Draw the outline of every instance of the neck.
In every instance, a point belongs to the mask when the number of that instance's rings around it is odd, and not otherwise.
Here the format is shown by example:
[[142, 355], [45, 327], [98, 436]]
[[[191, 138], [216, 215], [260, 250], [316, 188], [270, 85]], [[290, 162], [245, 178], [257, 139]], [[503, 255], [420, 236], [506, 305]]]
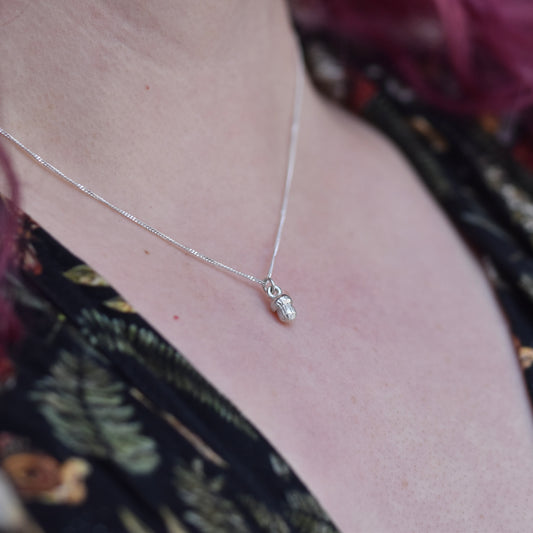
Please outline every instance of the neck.
[[[224, 107], [230, 114], [251, 104], [257, 108], [258, 99], [277, 106], [287, 104], [295, 58], [295, 42], [290, 27], [287, 9], [283, 0], [255, 1], [243, 0], [207, 1], [185, 0], [161, 0], [148, 3], [136, 0], [82, 2], [63, 0], [52, 1], [21, 1], [1, 4], [0, 13], [3, 37], [0, 46], [3, 58], [0, 75], [4, 117], [8, 119], [40, 120], [45, 125], [52, 127], [72, 111], [78, 113], [77, 124], [87, 109], [117, 108], [117, 99], [132, 106], [144, 105], [142, 94], [167, 91], [174, 101], [187, 102], [187, 107], [199, 111], [214, 111], [205, 108], [208, 102], [219, 104], [224, 97]], [[217, 108], [217, 115], [225, 113], [223, 108]]]
[[[241, 220], [228, 213], [240, 213], [243, 219], [256, 220], [256, 227], [247, 228], [253, 239], [260, 233], [261, 248], [268, 256], [278, 215], [286, 168], [298, 46], [291, 28], [287, 6], [283, 0], [212, 0], [81, 2], [37, 0], [10, 4], [10, 13], [0, 11], [4, 23], [0, 51], [1, 125], [61, 170], [113, 202], [168, 233], [200, 247], [220, 235], [220, 225], [224, 223], [227, 235], [239, 235]], [[66, 185], [47, 177], [47, 190], [39, 193], [39, 204], [55, 211], [67, 193], [69, 202], [79, 204], [78, 191], [64, 193]], [[304, 98], [304, 114], [310, 115], [311, 92], [307, 86]], [[32, 171], [28, 162], [20, 173], [23, 188]], [[45, 178], [41, 175], [28, 184], [28, 191]], [[48, 207], [43, 199], [45, 193], [51, 195]], [[258, 265], [265, 265], [265, 257], [258, 257]], [[221, 241], [224, 254], [229, 244]], [[243, 252], [236, 250], [235, 255], [238, 260]]]
[[[163, 0], [146, 3], [139, 0], [80, 2], [70, 0], [36, 1], [11, 3], [10, 11], [3, 6], [3, 37], [0, 43], [0, 109], [2, 125], [44, 156], [52, 159], [66, 171], [85, 171], [78, 177], [92, 186], [96, 175], [119, 176], [124, 169], [117, 168], [117, 155], [145, 154], [145, 166], [153, 168], [150, 152], [159, 157], [147, 143], [147, 136], [176, 155], [172, 174], [195, 176], [196, 183], [207, 175], [214, 176], [205, 160], [218, 161], [217, 168], [235, 168], [235, 160], [257, 167], [274, 154], [280, 174], [284, 164], [291, 109], [297, 44], [291, 29], [287, 8], [283, 0], [227, 0], [223, 1]], [[88, 162], [94, 171], [87, 177]]]
[[[167, 116], [177, 110], [182, 127], [208, 119], [211, 126], [219, 123], [225, 129], [231, 121], [258, 123], [272, 121], [272, 112], [280, 118], [289, 109], [295, 57], [295, 42], [291, 32], [287, 10], [283, 0], [256, 1], [234, 0], [197, 2], [193, 0], [141, 2], [136, 0], [80, 2], [50, 1], [14, 2], [0, 10], [3, 21], [1, 42], [0, 83], [2, 122], [23, 130], [44, 131], [66, 142], [87, 132], [92, 138], [103, 134], [107, 140], [120, 138], [124, 129], [131, 125], [126, 117], [133, 112], [160, 113]], [[261, 108], [265, 117], [258, 117]]]
[[284, 0], [272, 0], [268, 2], [243, 0], [226, 0], [222, 2], [211, 0], [199, 2], [195, 0], [156, 0], [148, 3], [140, 0], [118, 0], [111, 2], [96, 0], [89, 2], [58, 0], [51, 2], [36, 0], [21, 2], [25, 7], [20, 12], [20, 17], [33, 24], [35, 33], [46, 33], [48, 44], [60, 42], [64, 46], [70, 41], [88, 46], [111, 44], [114, 49], [108, 48], [112, 56], [124, 59], [126, 48], [134, 56], [140, 56], [153, 63], [172, 68], [183, 67], [191, 64], [198, 69], [200, 61], [205, 62], [205, 67], [217, 65], [221, 61], [250, 59], [250, 53], [261, 53], [255, 59], [265, 59], [265, 52], [276, 51], [276, 43], [281, 38], [286, 44], [288, 15]]

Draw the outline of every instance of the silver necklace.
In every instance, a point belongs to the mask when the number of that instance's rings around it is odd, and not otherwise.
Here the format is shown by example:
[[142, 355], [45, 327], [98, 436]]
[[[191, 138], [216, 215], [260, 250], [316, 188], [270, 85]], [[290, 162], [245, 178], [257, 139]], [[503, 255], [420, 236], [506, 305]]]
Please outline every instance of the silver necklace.
[[263, 278], [248, 274], [207, 256], [193, 248], [181, 243], [128, 212], [113, 204], [95, 192], [66, 175], [39, 155], [32, 151], [12, 135], [0, 127], [0, 134], [15, 145], [31, 158], [46, 169], [90, 197], [111, 209], [120, 215], [188, 254], [206, 263], [256, 284], [260, 285], [269, 299], [271, 310], [276, 313], [281, 322], [290, 323], [297, 317], [292, 298], [281, 290], [272, 277], [276, 258], [286, 217], [291, 184], [293, 179], [302, 108], [304, 75], [303, 60], [300, 54], [298, 54], [289, 147], [289, 152], [283, 197], [276, 237], [270, 264], [267, 275]]

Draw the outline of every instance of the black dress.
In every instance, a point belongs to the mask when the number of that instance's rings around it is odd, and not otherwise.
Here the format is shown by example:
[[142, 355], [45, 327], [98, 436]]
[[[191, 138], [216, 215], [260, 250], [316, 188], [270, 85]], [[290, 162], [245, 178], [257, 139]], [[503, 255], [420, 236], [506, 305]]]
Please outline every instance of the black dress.
[[[100, 275], [82, 263], [24, 214], [20, 215], [19, 275], [9, 275], [6, 290], [25, 329], [23, 339], [13, 344], [9, 358], [0, 360], [0, 487], [11, 484], [30, 518], [12, 519], [12, 524], [29, 520], [18, 530], [60, 533], [104, 533], [108, 532], [223, 533], [270, 532], [332, 533], [338, 531], [286, 462], [247, 419], [124, 301]], [[501, 135], [502, 127], [494, 117], [477, 120], [452, 119], [420, 104], [412, 92], [374, 63], [365, 67], [340, 61], [322, 40], [310, 38], [306, 44], [310, 69], [319, 88], [381, 129], [404, 151], [428, 187], [482, 263], [506, 314], [530, 394], [533, 390], [533, 181], [526, 168], [523, 146], [518, 130]], [[0, 524], [8, 524], [8, 514], [16, 511], [0, 493]], [[343, 75], [328, 78], [332, 62]]]

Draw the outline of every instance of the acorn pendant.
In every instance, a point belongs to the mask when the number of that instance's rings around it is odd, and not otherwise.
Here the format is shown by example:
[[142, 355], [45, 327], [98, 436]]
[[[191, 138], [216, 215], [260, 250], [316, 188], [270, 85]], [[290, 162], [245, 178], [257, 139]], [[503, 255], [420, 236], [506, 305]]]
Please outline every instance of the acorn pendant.
[[271, 300], [270, 306], [272, 311], [276, 312], [280, 321], [284, 323], [289, 323], [295, 320], [296, 316], [296, 311], [294, 307], [292, 298], [287, 294], [282, 293], [282, 291], [272, 280], [267, 278], [263, 286], [264, 290]]
[[296, 317], [296, 311], [293, 305], [292, 299], [289, 295], [285, 294], [281, 294], [280, 296], [271, 301], [271, 309], [276, 312], [278, 317], [280, 321], [285, 323], [293, 321]]

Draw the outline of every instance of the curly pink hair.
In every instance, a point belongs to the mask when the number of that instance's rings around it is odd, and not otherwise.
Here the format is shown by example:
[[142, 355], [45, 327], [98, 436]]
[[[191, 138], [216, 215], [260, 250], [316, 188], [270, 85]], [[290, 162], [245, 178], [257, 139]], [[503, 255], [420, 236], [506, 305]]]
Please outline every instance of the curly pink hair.
[[4, 361], [6, 360], [6, 350], [8, 345], [16, 340], [20, 333], [20, 325], [14, 314], [10, 303], [2, 292], [4, 287], [2, 283], [9, 268], [13, 256], [15, 239], [17, 228], [17, 222], [16, 215], [14, 210], [19, 203], [19, 187], [14, 171], [7, 155], [4, 150], [0, 147], [0, 168], [8, 183], [10, 202], [4, 202], [0, 207], [0, 371], [2, 370]]
[[529, 0], [292, 0], [295, 16], [301, 25], [329, 30], [366, 48], [385, 55], [394, 67], [407, 78], [421, 96], [442, 107], [459, 111], [509, 113], [520, 111], [533, 104], [533, 62], [530, 57], [533, 46], [533, 4]]

